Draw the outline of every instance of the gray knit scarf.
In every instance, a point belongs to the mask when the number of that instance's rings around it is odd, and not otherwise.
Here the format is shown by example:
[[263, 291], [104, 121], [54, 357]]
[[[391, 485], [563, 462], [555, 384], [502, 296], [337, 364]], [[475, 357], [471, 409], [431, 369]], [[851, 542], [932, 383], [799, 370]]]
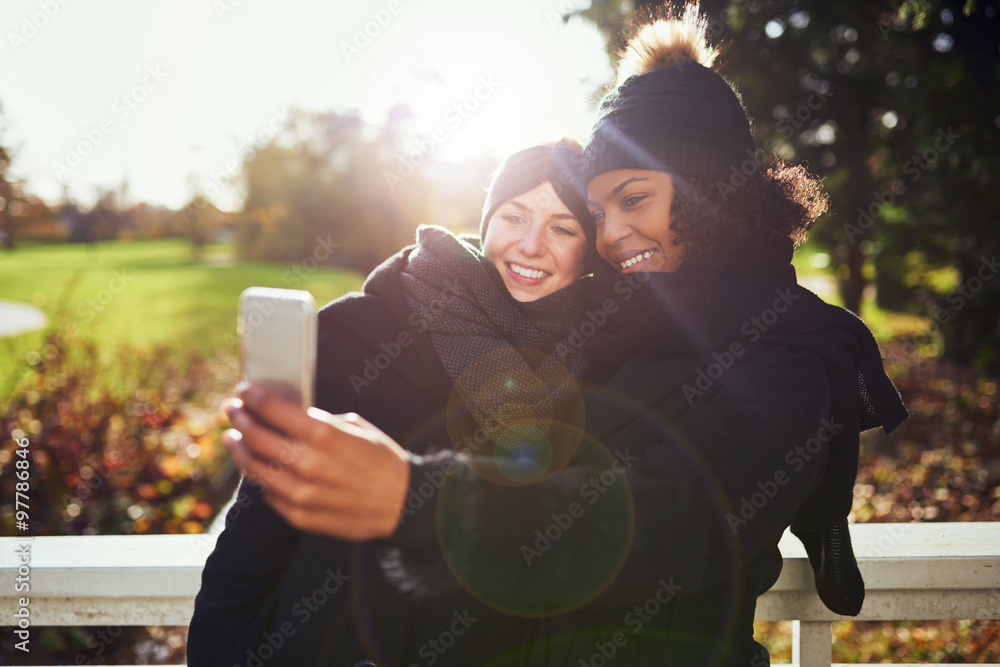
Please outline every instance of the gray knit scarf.
[[584, 355], [563, 345], [556, 359], [554, 352], [585, 308], [590, 284], [585, 279], [534, 302], [519, 302], [511, 296], [495, 266], [486, 259], [473, 238], [459, 238], [444, 228], [424, 225], [418, 229], [418, 248], [412, 253], [401, 275], [402, 288], [409, 305], [420, 317], [438, 355], [461, 400], [489, 441], [508, 451], [519, 450], [528, 455], [543, 445], [556, 446], [555, 430], [568, 423], [582, 428], [584, 418], [578, 382], [584, 372]]

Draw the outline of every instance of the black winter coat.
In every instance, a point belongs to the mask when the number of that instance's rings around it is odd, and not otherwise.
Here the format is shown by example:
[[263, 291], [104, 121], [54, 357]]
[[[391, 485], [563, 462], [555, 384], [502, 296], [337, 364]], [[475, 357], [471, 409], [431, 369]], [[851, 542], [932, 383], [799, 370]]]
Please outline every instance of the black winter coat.
[[[782, 567], [777, 540], [825, 470], [827, 452], [823, 448], [801, 457], [794, 447], [814, 437], [830, 413], [824, 364], [812, 353], [760, 346], [742, 357], [690, 407], [680, 388], [707, 360], [635, 355], [624, 366], [595, 374], [585, 389], [588, 431], [572, 464], [546, 482], [523, 487], [499, 487], [479, 479], [454, 456], [447, 428], [450, 382], [419, 322], [399, 292], [345, 296], [320, 310], [317, 406], [332, 412], [356, 411], [417, 455], [442, 449], [443, 454], [415, 459], [411, 469], [410, 515], [390, 541], [357, 545], [302, 533], [288, 526], [245, 484], [205, 570], [188, 641], [190, 665], [354, 665], [369, 659], [377, 665], [600, 664], [611, 658], [628, 665], [694, 664], [760, 665], [767, 655], [751, 640], [755, 598], [772, 585]], [[437, 514], [437, 498], [448, 511]]]
[[[489, 609], [459, 590], [424, 603], [416, 610], [409, 609], [385, 582], [376, 564], [372, 543], [355, 544], [301, 532], [291, 527], [263, 502], [257, 488], [243, 481], [214, 550], [207, 561], [188, 636], [188, 663], [195, 667], [211, 665], [355, 665], [369, 659], [377, 665], [468, 665], [472, 649], [493, 655], [520, 646], [521, 622], [499, 614], [487, 621]], [[450, 447], [444, 416], [452, 385], [417, 317], [413, 317], [400, 290], [392, 293], [349, 294], [323, 307], [319, 313], [316, 406], [333, 413], [358, 412], [413, 453]], [[415, 465], [413, 476], [415, 487], [423, 477]], [[427, 503], [420, 512], [434, 509]]]

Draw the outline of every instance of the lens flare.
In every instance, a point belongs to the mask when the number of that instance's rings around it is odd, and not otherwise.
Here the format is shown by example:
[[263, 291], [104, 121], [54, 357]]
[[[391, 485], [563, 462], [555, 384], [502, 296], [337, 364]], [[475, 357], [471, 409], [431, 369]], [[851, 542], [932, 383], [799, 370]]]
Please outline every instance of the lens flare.
[[[483, 478], [502, 485], [532, 484], [550, 477], [566, 466], [576, 453], [580, 444], [585, 420], [584, 400], [578, 382], [563, 364], [542, 352], [528, 348], [505, 348], [485, 353], [468, 365], [454, 385], [448, 401], [448, 430], [452, 445], [456, 450], [469, 455], [471, 468]], [[519, 368], [511, 368], [510, 357], [512, 349], [523, 361]]]
[[440, 492], [437, 511], [439, 545], [454, 576], [472, 596], [491, 607], [508, 614], [525, 617], [553, 616], [581, 607], [599, 595], [617, 577], [631, 548], [635, 523], [634, 505], [630, 486], [619, 458], [595, 441], [584, 437], [579, 457], [540, 483], [517, 486], [496, 484], [481, 477], [456, 475], [446, 481]]

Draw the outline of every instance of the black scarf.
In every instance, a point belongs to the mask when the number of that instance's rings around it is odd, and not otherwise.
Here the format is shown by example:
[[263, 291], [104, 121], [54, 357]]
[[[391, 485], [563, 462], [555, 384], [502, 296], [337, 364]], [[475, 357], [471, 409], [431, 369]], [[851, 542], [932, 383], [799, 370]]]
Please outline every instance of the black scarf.
[[[531, 473], [539, 447], [552, 456], [556, 432], [563, 432], [561, 424], [583, 425], [583, 404], [579, 381], [584, 369], [584, 355], [574, 349], [556, 359], [552, 354], [586, 304], [589, 281], [583, 280], [534, 302], [518, 302], [510, 295], [498, 270], [470, 240], [460, 239], [442, 227], [422, 226], [418, 231], [418, 245], [401, 274], [401, 286], [409, 304], [422, 321], [462, 403], [490, 441], [523, 457], [513, 465], [528, 466], [523, 475], [502, 475], [499, 481], [534, 482], [542, 476]], [[556, 465], [544, 461], [540, 467], [555, 469], [571, 455], [572, 444], [555, 453]], [[505, 453], [494, 450], [494, 458]]]
[[[827, 607], [839, 614], [857, 615], [864, 599], [864, 585], [853, 554], [847, 524], [857, 471], [860, 432], [879, 426], [889, 433], [908, 416], [898, 393], [884, 371], [879, 348], [866, 324], [847, 310], [828, 304], [796, 282], [790, 239], [767, 246], [718, 252], [686, 261], [676, 273], [643, 273], [640, 285], [588, 346], [589, 355], [609, 369], [637, 351], [680, 356], [701, 357], [726, 350], [734, 341], [747, 342], [747, 326], [763, 343], [813, 351], [822, 358], [829, 378], [833, 416], [845, 426], [832, 436], [828, 467], [819, 486], [799, 510], [791, 530], [806, 546], [819, 594]], [[606, 297], [626, 277], [608, 270], [595, 273], [594, 299]], [[753, 323], [778, 300], [788, 309], [763, 326]]]

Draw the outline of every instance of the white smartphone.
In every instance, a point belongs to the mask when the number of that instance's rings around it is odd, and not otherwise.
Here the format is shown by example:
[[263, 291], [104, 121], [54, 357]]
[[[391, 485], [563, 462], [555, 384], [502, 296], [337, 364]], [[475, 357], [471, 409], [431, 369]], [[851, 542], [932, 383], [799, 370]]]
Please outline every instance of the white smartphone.
[[315, 377], [317, 326], [317, 312], [314, 299], [308, 291], [261, 287], [249, 287], [240, 296], [237, 328], [240, 340], [241, 378], [244, 382], [265, 383], [292, 402], [308, 407], [313, 406]]

